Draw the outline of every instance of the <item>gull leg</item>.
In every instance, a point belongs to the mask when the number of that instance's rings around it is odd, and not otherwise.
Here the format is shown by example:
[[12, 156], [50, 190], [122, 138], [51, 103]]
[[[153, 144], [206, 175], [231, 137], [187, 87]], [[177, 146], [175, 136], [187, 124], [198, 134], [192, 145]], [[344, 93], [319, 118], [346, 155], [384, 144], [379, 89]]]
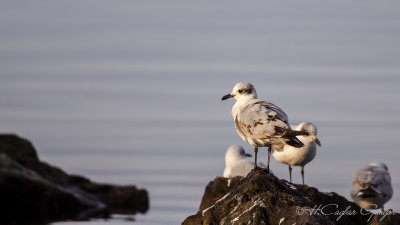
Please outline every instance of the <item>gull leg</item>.
[[254, 149], [255, 154], [254, 169], [257, 170], [257, 155], [258, 149], [256, 146]]
[[292, 169], [291, 165], [288, 165], [289, 171], [290, 182], [292, 183]]
[[269, 173], [269, 169], [270, 159], [271, 150], [271, 146], [269, 146], [268, 149], [268, 158], [266, 171]]
[[304, 166], [301, 166], [301, 171], [303, 186], [304, 184]]

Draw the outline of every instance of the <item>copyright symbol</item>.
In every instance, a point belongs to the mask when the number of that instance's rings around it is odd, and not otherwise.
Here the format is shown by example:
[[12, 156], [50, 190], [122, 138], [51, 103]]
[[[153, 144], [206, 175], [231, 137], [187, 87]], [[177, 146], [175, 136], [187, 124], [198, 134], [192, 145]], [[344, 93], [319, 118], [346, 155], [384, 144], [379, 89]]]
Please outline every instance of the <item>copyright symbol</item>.
[[299, 215], [303, 215], [304, 213], [304, 209], [299, 207], [296, 209], [296, 214]]

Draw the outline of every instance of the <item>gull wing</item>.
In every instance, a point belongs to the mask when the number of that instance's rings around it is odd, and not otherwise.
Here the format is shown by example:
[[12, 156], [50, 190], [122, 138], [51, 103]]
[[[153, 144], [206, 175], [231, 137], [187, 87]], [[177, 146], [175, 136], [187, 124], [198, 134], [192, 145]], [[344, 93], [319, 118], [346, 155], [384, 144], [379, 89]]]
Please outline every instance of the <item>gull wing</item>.
[[242, 133], [249, 137], [253, 139], [259, 139], [275, 137], [281, 137], [285, 135], [290, 131], [290, 127], [287, 121], [287, 115], [278, 107], [270, 103], [263, 101], [256, 100], [249, 103], [246, 107], [242, 108], [238, 114], [236, 119], [237, 125], [240, 129]]
[[[275, 117], [287, 123], [288, 123], [288, 117], [284, 111], [282, 109], [275, 105], [271, 103], [264, 101], [258, 101], [254, 104], [259, 104], [263, 106], [268, 110], [270, 114], [274, 114]], [[290, 127], [289, 123], [288, 126]]]

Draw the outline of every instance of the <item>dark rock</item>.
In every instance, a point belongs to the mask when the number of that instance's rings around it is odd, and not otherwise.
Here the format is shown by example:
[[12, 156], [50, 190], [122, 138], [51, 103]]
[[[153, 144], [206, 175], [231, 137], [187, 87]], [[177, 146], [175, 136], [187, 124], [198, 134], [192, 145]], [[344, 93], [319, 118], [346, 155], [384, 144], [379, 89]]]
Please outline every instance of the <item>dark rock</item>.
[[106, 205], [107, 205], [107, 210], [111, 213], [126, 214], [145, 213], [149, 208], [149, 200], [147, 191], [143, 189], [137, 189], [134, 185], [126, 186], [121, 186], [105, 184], [95, 183], [84, 177], [76, 175], [69, 175], [60, 169], [44, 162], [24, 161], [20, 163], [28, 168], [30, 168], [40, 174], [46, 179], [61, 186], [71, 188], [78, 188], [83, 191], [92, 194]]
[[371, 221], [369, 225], [399, 225], [400, 223], [400, 214], [390, 210], [382, 213], [378, 213], [382, 215], [377, 215], [372, 218], [371, 217]]
[[23, 218], [28, 221], [46, 219], [62, 219], [74, 217], [79, 217], [88, 213], [94, 209], [99, 210], [106, 208], [101, 202], [95, 199], [91, 201], [82, 201], [79, 195], [64, 189], [44, 179], [39, 175], [33, 171], [25, 168], [4, 154], [0, 154], [0, 199], [1, 221], [13, 221], [17, 218]]
[[142, 189], [138, 189], [134, 186], [119, 186], [104, 184], [100, 184], [94, 183], [90, 182], [82, 182], [78, 184], [81, 189], [96, 196], [96, 197], [107, 205], [112, 213], [121, 214], [134, 214], [138, 212], [143, 213], [147, 212], [149, 205], [148, 196], [147, 191]]
[[[206, 224], [278, 224], [282, 225], [287, 224], [294, 224], [298, 225], [305, 224], [337, 224], [356, 225], [369, 224], [378, 219], [354, 203], [348, 201], [343, 197], [335, 193], [321, 193], [315, 188], [304, 185], [295, 185], [290, 183], [285, 180], [280, 180], [273, 175], [261, 170], [253, 171], [242, 179], [237, 177], [230, 180], [226, 178], [218, 177], [209, 183], [206, 188], [199, 210], [195, 215], [190, 216], [182, 223], [183, 225]], [[394, 215], [389, 215], [377, 224], [400, 224], [399, 214]]]
[[0, 224], [5, 221], [17, 221], [21, 222], [28, 221], [50, 221], [66, 219], [84, 219], [92, 217], [106, 216], [110, 213], [129, 214], [144, 213], [148, 210], [149, 206], [148, 194], [146, 190], [138, 189], [134, 186], [119, 186], [92, 182], [88, 179], [77, 175], [69, 175], [60, 169], [40, 161], [32, 144], [25, 139], [20, 138], [15, 135], [0, 135], [0, 212], [1, 210]]
[[21, 138], [13, 134], [3, 134], [1, 135], [0, 136], [0, 152], [5, 154], [17, 161], [25, 160], [30, 161], [38, 161], [39, 159], [37, 154], [32, 144], [27, 140], [23, 138]]
[[236, 177], [232, 179], [214, 179], [216, 180], [210, 182], [207, 186], [200, 205], [200, 210], [203, 210], [208, 207], [214, 204], [217, 200], [221, 198], [227, 193], [232, 190], [232, 188], [236, 186], [240, 181], [243, 177]]

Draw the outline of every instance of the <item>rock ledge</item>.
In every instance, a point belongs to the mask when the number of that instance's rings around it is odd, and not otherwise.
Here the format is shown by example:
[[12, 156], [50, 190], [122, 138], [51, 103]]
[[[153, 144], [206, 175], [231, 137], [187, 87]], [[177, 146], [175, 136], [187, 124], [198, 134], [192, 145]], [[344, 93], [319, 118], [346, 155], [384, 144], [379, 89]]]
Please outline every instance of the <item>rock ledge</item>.
[[145, 213], [149, 207], [149, 201], [147, 191], [143, 189], [138, 189], [134, 186], [121, 186], [106, 184], [95, 183], [81, 176], [69, 175], [60, 169], [39, 160], [39, 158], [32, 144], [27, 140], [12, 134], [1, 134], [0, 139], [0, 207], [1, 213], [0, 224], [21, 224], [35, 221], [39, 222], [73, 219], [83, 220], [93, 217], [108, 217], [111, 213], [126, 214]]
[[391, 224], [400, 224], [400, 214], [387, 210], [385, 215], [374, 215], [369, 212], [362, 209], [354, 203], [348, 201], [343, 197], [333, 192], [329, 193], [323, 193], [318, 191], [318, 189], [304, 185], [300, 185], [292, 184], [285, 180], [280, 180], [272, 174], [267, 173], [263, 170], [253, 171], [244, 178], [238, 177], [231, 179], [219, 177], [216, 178], [207, 185], [201, 202], [199, 211], [194, 215], [190, 216], [183, 221], [182, 225], [215, 224], [238, 224], [277, 225], [294, 224], [298, 225], [305, 224], [309, 225], [324, 224], [328, 225], [333, 224], [353, 225], [374, 224], [382, 224], [386, 225]]

